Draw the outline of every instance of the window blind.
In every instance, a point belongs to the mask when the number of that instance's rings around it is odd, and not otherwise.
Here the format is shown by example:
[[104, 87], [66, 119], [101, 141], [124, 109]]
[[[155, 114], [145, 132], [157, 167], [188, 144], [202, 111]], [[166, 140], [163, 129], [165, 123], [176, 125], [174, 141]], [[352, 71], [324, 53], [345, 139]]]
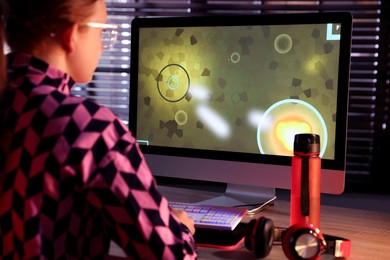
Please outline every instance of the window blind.
[[73, 94], [86, 96], [99, 102], [109, 107], [122, 118], [123, 122], [128, 123], [128, 105], [130, 68], [131, 22], [134, 17], [207, 15], [212, 14], [248, 14], [347, 11], [351, 12], [353, 16], [353, 23], [349, 105], [347, 139], [347, 188], [357, 186], [375, 190], [390, 190], [390, 172], [381, 170], [387, 168], [390, 143], [389, 115], [390, 95], [390, 62], [389, 3], [385, 1], [344, 1], [334, 0], [312, 1], [275, 1], [193, 0], [106, 0], [109, 22], [120, 25], [120, 32], [117, 43], [111, 51], [104, 52], [91, 82], [87, 84], [79, 84], [73, 89]]

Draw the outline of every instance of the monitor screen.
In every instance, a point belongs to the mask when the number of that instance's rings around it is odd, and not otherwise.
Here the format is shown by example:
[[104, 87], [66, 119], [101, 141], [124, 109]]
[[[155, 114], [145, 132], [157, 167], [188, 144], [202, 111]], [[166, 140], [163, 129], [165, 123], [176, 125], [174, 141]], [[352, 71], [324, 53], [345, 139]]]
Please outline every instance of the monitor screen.
[[294, 135], [298, 133], [318, 133], [321, 139], [322, 177], [322, 192], [337, 194], [343, 192], [345, 175], [346, 137], [352, 17], [349, 13], [337, 13], [273, 14], [264, 15], [145, 18], [135, 18], [132, 23], [130, 91], [130, 112], [129, 125], [146, 157], [154, 175], [185, 179], [220, 182], [244, 187], [245, 191], [262, 187], [290, 189], [291, 163]]

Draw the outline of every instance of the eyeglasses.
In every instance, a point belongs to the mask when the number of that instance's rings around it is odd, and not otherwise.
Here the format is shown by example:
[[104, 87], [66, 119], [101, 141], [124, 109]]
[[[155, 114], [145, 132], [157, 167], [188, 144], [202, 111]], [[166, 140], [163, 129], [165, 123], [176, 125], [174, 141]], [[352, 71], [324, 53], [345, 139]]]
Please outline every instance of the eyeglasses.
[[116, 42], [118, 34], [118, 30], [119, 26], [114, 24], [110, 24], [91, 22], [89, 22], [85, 24], [85, 25], [92, 28], [96, 28], [103, 29], [101, 35], [101, 40], [103, 47], [104, 50], [110, 50]]

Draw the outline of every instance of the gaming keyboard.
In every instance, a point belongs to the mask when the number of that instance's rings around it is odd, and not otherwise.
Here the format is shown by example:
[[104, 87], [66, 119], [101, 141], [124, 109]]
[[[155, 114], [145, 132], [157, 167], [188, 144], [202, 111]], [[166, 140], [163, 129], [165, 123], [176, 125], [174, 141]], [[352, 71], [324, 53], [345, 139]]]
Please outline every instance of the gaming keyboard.
[[169, 204], [171, 208], [175, 208], [186, 211], [187, 215], [194, 220], [196, 228], [203, 228], [223, 230], [233, 230], [239, 224], [242, 219], [246, 214], [248, 210], [244, 208], [234, 207], [221, 206], [209, 205], [204, 205], [171, 201], [170, 200]]

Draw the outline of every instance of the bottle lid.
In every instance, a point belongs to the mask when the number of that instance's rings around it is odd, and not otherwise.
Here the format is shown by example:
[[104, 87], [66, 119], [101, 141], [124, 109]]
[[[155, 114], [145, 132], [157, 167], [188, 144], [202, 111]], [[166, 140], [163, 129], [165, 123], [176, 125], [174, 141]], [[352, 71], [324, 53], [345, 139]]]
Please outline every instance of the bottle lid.
[[296, 134], [294, 138], [294, 152], [299, 152], [307, 154], [308, 153], [319, 153], [320, 151], [320, 137], [318, 134], [304, 133], [302, 134]]

